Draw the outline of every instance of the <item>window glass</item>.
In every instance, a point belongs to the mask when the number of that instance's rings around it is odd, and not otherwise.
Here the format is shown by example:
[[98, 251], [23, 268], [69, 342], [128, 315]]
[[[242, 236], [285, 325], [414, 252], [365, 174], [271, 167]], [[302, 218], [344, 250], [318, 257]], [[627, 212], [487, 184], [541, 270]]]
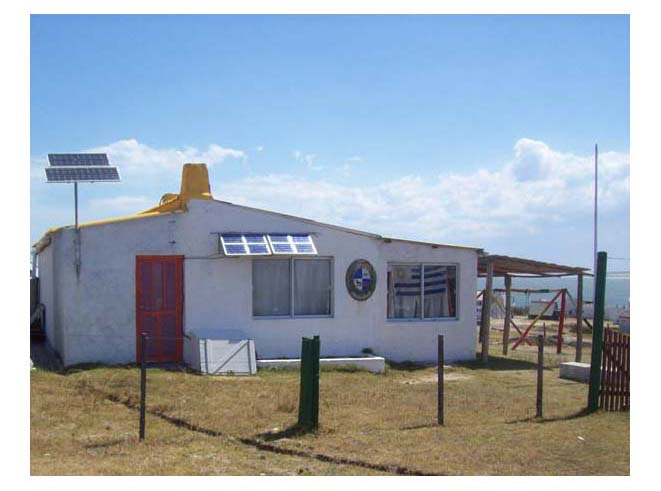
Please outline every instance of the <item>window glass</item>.
[[454, 287], [456, 266], [429, 265], [424, 265], [424, 318], [455, 317], [454, 308]]
[[391, 311], [392, 318], [417, 318], [421, 316], [420, 305], [421, 298], [420, 289], [420, 265], [393, 265], [391, 269], [390, 279], [392, 284], [390, 289], [392, 306]]
[[456, 265], [423, 264], [415, 265], [390, 265], [388, 272], [388, 318], [419, 319], [452, 318], [456, 317]]
[[307, 260], [297, 259], [294, 262], [294, 315], [331, 315], [331, 275], [330, 260], [326, 259], [311, 259]]
[[270, 259], [268, 260], [253, 260], [253, 316], [287, 316], [291, 314], [291, 284], [290, 259]]

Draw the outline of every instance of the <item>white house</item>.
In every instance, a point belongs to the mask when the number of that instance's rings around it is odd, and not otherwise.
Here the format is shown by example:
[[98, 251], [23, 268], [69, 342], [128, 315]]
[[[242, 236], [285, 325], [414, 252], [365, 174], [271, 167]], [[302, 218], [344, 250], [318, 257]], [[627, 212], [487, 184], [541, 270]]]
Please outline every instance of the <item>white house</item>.
[[322, 356], [355, 356], [367, 350], [394, 361], [435, 362], [437, 334], [445, 335], [446, 361], [474, 359], [476, 346], [475, 323], [478, 249], [396, 239], [225, 202], [211, 197], [206, 164], [185, 164], [180, 194], [166, 194], [157, 207], [133, 216], [82, 224], [78, 230], [70, 226], [50, 230], [35, 244], [40, 280], [40, 300], [45, 306], [47, 339], [67, 365], [89, 362], [114, 364], [135, 362], [139, 355], [139, 333], [146, 332], [158, 342], [150, 343], [150, 355], [153, 360], [182, 362], [184, 357], [181, 338], [188, 333], [206, 330], [238, 330], [253, 340], [258, 359], [299, 357], [301, 336], [320, 335]]

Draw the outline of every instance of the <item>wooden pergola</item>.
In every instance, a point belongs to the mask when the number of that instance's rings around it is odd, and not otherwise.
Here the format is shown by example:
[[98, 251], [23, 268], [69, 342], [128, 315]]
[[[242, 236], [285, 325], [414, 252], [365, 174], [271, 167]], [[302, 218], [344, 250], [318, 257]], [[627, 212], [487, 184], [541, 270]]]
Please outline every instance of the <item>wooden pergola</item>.
[[[482, 320], [480, 328], [480, 337], [482, 348], [481, 356], [483, 361], [487, 361], [489, 352], [490, 316], [493, 297], [493, 277], [503, 277], [505, 285], [505, 314], [503, 336], [503, 355], [507, 354], [509, 339], [510, 327], [513, 323], [512, 318], [511, 300], [512, 284], [512, 277], [556, 277], [577, 276], [577, 296], [576, 300], [577, 334], [576, 361], [580, 362], [582, 355], [582, 332], [581, 328], [583, 321], [583, 276], [590, 275], [588, 268], [575, 267], [515, 257], [501, 255], [481, 254], [478, 259], [478, 276], [486, 278], [485, 292], [482, 304]], [[561, 298], [561, 314], [558, 338], [558, 350], [561, 350], [562, 336], [562, 327], [564, 322], [565, 300], [565, 293], [563, 290]], [[542, 314], [540, 314], [522, 334], [518, 342], [514, 345], [513, 349], [522, 341], [534, 324]], [[559, 294], [554, 297], [547, 305], [545, 310], [558, 298]]]

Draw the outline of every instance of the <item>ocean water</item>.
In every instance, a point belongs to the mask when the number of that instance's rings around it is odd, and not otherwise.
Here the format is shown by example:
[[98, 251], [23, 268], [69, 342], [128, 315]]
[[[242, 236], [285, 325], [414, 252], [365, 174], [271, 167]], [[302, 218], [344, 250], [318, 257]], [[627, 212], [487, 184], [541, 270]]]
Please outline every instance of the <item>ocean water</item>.
[[[512, 288], [531, 289], [559, 289], [566, 288], [573, 297], [576, 298], [577, 288], [577, 277], [552, 278], [520, 278], [514, 277], [512, 280]], [[606, 283], [605, 302], [607, 307], [622, 307], [628, 304], [630, 296], [630, 280], [628, 276], [624, 277], [615, 276], [611, 277], [607, 276]], [[594, 282], [592, 277], [584, 277], [583, 283], [584, 289], [583, 293], [585, 301], [592, 301], [593, 295]], [[519, 293], [512, 293], [512, 300], [515, 306], [526, 306], [526, 295]], [[494, 288], [504, 288], [504, 278], [494, 278]], [[549, 294], [532, 294], [529, 299], [550, 299]], [[482, 278], [478, 278], [478, 288], [483, 289], [486, 281]]]

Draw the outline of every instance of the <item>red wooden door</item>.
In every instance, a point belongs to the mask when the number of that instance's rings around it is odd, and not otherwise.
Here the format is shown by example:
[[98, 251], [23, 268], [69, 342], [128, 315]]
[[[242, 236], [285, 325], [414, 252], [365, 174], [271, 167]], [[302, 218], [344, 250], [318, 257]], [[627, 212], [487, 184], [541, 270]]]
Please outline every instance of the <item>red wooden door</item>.
[[148, 336], [146, 358], [147, 362], [183, 362], [183, 256], [175, 256], [136, 256], [136, 361], [141, 362], [141, 333], [145, 332]]

